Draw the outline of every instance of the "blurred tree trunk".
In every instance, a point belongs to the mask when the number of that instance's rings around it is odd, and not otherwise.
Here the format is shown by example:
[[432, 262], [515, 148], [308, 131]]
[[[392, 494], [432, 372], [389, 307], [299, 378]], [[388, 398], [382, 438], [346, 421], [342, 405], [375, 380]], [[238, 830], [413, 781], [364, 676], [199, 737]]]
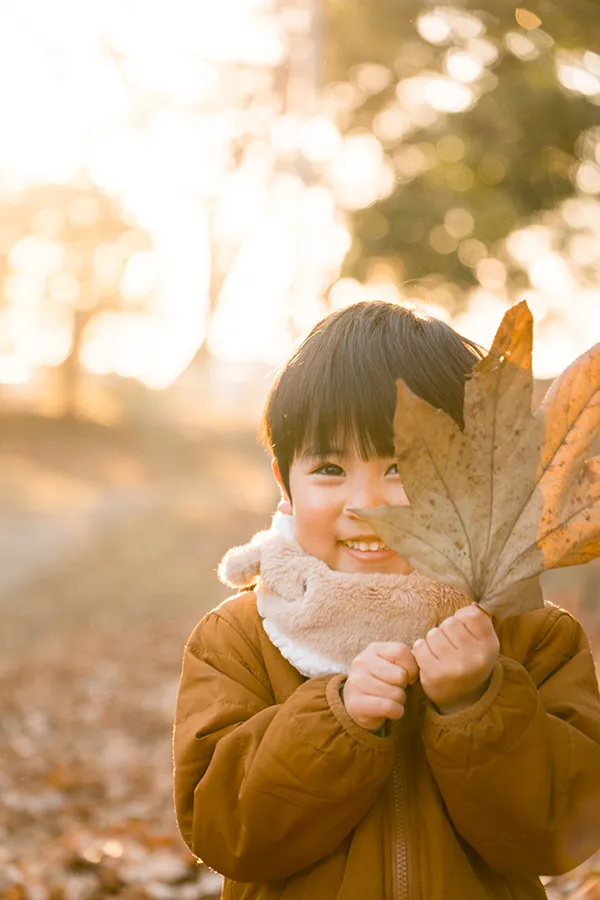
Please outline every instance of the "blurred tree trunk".
[[199, 365], [204, 370], [208, 368], [211, 357], [209, 346], [209, 338], [211, 325], [218, 306], [220, 295], [228, 274], [232, 267], [232, 264], [225, 271], [218, 265], [218, 243], [216, 235], [216, 224], [217, 202], [214, 198], [210, 203], [208, 216], [209, 220], [210, 250], [209, 254], [210, 260], [210, 274], [208, 292], [208, 300], [205, 318], [205, 331], [203, 341], [195, 355], [191, 365]]
[[93, 311], [76, 309], [73, 312], [73, 325], [71, 345], [68, 355], [59, 368], [59, 374], [63, 414], [65, 418], [78, 418], [79, 406], [81, 378], [81, 363], [80, 356], [85, 331], [94, 314]]

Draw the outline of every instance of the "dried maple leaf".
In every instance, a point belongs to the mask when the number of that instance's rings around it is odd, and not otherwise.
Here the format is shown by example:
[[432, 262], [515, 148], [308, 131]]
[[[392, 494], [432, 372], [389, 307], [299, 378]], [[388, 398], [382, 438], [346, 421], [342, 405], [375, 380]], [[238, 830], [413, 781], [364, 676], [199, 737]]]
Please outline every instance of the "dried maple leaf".
[[554, 383], [536, 412], [532, 413], [533, 377], [531, 367], [533, 319], [524, 301], [506, 312], [488, 355], [475, 366], [466, 386], [463, 430], [447, 415], [413, 394], [403, 381], [398, 382], [398, 399], [395, 420], [395, 446], [400, 474], [410, 505], [357, 511], [393, 549], [432, 579], [452, 585], [480, 603], [483, 608], [501, 618], [543, 605], [538, 576], [547, 569], [584, 563], [600, 555], [600, 457], [586, 459], [600, 424], [600, 343], [576, 360]]

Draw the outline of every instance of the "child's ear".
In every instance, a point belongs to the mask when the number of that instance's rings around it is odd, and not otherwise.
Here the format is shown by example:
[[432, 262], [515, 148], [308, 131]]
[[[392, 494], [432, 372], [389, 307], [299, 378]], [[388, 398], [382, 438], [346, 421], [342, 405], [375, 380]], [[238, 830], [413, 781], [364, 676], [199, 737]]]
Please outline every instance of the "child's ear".
[[293, 510], [291, 502], [288, 497], [287, 492], [281, 474], [278, 462], [276, 458], [273, 458], [271, 464], [273, 475], [280, 488], [281, 494], [281, 499], [277, 507], [277, 511], [286, 515], [293, 515]]

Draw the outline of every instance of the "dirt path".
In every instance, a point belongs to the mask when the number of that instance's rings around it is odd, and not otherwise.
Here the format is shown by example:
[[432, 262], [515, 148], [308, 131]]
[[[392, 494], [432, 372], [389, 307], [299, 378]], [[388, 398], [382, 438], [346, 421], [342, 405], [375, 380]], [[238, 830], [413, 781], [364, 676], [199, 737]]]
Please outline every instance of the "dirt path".
[[132, 517], [178, 510], [209, 523], [211, 516], [218, 518], [222, 511], [240, 509], [263, 514], [274, 504], [275, 493], [266, 460], [250, 442], [246, 452], [212, 444], [197, 447], [198, 462], [179, 473], [176, 460], [164, 471], [145, 471], [143, 456], [105, 454], [103, 478], [91, 462], [86, 472], [85, 462], [78, 458], [78, 465], [56, 467], [55, 460], [23, 455], [0, 447], [0, 599], [90, 546], [107, 529], [117, 528], [122, 521]]

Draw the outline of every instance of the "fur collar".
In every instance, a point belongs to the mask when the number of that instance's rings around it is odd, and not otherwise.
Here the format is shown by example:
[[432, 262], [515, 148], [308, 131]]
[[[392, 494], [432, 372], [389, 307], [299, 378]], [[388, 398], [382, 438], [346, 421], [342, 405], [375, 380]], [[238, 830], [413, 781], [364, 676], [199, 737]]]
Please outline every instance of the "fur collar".
[[409, 575], [365, 574], [348, 574], [332, 570], [324, 563], [306, 553], [295, 540], [292, 516], [275, 513], [270, 530], [258, 532], [247, 545], [232, 548], [222, 560], [218, 572], [221, 581], [233, 588], [245, 588], [256, 584], [257, 605], [266, 633], [285, 658], [305, 677], [346, 672], [351, 662], [371, 641], [402, 641], [409, 646], [459, 608], [468, 604], [471, 600], [450, 586], [435, 583], [415, 571]]

